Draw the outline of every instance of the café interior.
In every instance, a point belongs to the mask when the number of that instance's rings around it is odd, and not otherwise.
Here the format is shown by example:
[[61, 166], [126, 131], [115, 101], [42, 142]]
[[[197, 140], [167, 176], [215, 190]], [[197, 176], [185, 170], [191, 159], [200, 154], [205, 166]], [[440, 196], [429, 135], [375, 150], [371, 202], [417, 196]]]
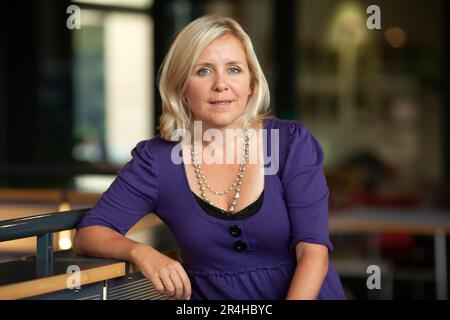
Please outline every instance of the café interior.
[[[251, 36], [270, 88], [273, 113], [280, 118], [302, 121], [318, 139], [325, 153], [324, 169], [330, 191], [329, 208], [329, 228], [334, 250], [330, 258], [341, 278], [347, 298], [353, 300], [448, 300], [449, 271], [450, 195], [450, 38], [449, 22], [450, 6], [445, 0], [379, 0], [375, 11], [367, 10], [372, 1], [276, 0], [38, 0], [34, 1], [2, 1], [0, 9], [0, 299], [162, 299], [134, 266], [122, 261], [77, 257], [73, 251], [73, 240], [77, 219], [96, 203], [131, 156], [129, 151], [139, 142], [157, 135], [161, 106], [156, 75], [173, 38], [182, 27], [203, 14], [217, 14], [235, 17]], [[176, 242], [168, 229], [156, 215], [149, 213], [126, 234], [129, 238], [152, 245], [176, 258], [181, 259]], [[87, 290], [66, 289], [71, 276], [68, 266], [81, 266], [82, 272], [78, 279]], [[74, 14], [79, 14], [81, 25], [69, 24]]]

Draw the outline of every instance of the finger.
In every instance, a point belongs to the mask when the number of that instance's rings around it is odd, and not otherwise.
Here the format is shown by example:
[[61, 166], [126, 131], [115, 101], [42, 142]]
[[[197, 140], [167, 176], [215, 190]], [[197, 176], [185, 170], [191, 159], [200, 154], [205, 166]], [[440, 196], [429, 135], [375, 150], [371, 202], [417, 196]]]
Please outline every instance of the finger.
[[161, 280], [165, 288], [165, 290], [164, 294], [166, 294], [170, 298], [174, 296], [175, 292], [175, 288], [169, 275], [169, 271], [167, 269], [163, 269], [162, 271], [161, 269], [160, 276]]
[[177, 269], [178, 274], [183, 284], [184, 291], [183, 293], [183, 297], [186, 298], [190, 297], [192, 292], [190, 279], [189, 278], [186, 272], [182, 266], [180, 264], [179, 267]]
[[174, 284], [175, 290], [174, 298], [177, 299], [181, 299], [183, 296], [184, 287], [183, 289], [183, 283], [176, 269], [172, 269], [169, 274], [173, 284]]
[[165, 294], [165, 288], [159, 276], [153, 275], [152, 274], [149, 278], [149, 279], [157, 291], [162, 294]]

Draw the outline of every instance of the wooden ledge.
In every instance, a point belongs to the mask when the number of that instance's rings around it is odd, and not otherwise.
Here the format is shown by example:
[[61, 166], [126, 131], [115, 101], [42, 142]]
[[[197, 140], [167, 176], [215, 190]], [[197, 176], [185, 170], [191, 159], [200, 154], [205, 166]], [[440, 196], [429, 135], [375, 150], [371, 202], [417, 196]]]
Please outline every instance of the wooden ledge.
[[5, 262], [0, 264], [0, 299], [21, 299], [63, 290], [68, 289], [68, 278], [71, 285], [70, 277], [74, 276], [74, 273], [68, 273], [69, 266], [75, 266], [79, 268], [80, 272], [80, 286], [124, 276], [126, 273], [127, 262], [113, 259], [107, 259], [83, 256], [77, 256], [73, 250], [54, 251], [53, 263], [48, 271], [39, 264], [34, 256], [19, 260]]
[[[67, 280], [74, 274], [61, 274], [59, 275], [51, 276], [40, 279], [33, 280], [2, 286], [0, 286], [0, 300], [7, 300], [22, 299], [63, 290], [67, 288]], [[126, 266], [126, 262], [116, 262], [108, 265], [90, 268], [91, 269], [80, 270], [80, 286], [120, 277], [125, 275]]]
[[[11, 261], [0, 264], [0, 300], [5, 300], [24, 299], [68, 289], [67, 283], [69, 278], [75, 274], [71, 273], [66, 273], [69, 266], [75, 265], [80, 268], [80, 286], [96, 283], [125, 276], [132, 273], [139, 272], [139, 269], [134, 265], [125, 261], [98, 258], [75, 255], [73, 250], [59, 251], [55, 253], [53, 266], [54, 270], [53, 275], [36, 277], [36, 261], [34, 256], [24, 260]], [[180, 261], [181, 259], [178, 249], [163, 252], [163, 254]], [[72, 284], [71, 280], [68, 284]]]

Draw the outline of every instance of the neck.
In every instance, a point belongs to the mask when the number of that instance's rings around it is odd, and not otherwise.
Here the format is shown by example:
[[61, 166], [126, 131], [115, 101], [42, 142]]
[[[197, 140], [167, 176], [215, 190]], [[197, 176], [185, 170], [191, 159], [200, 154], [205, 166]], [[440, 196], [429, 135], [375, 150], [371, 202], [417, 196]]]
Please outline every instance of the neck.
[[[216, 163], [221, 163], [234, 164], [239, 163], [244, 149], [243, 148], [245, 144], [245, 136], [251, 134], [250, 130], [247, 131], [240, 127], [234, 127], [228, 126], [225, 128], [213, 128], [218, 130], [206, 131], [211, 128], [200, 127], [198, 129], [196, 133], [194, 129], [193, 137], [195, 142], [194, 146], [199, 156], [215, 159]], [[208, 163], [212, 160], [204, 160]]]
[[233, 123], [226, 126], [216, 127], [218, 126], [212, 126], [202, 121], [194, 121], [194, 125], [192, 133], [192, 139], [198, 144], [200, 144], [205, 147], [214, 141], [219, 142], [220, 138], [223, 144], [226, 144], [229, 138], [238, 139], [242, 139], [245, 133], [244, 129], [241, 124], [240, 118], [233, 122]]

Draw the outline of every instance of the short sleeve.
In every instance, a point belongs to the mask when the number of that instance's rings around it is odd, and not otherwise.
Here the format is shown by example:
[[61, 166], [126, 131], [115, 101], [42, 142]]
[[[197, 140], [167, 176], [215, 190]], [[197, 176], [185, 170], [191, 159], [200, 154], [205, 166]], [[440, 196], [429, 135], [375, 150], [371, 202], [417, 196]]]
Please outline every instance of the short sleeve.
[[302, 123], [294, 120], [290, 125], [288, 136], [289, 142], [285, 165], [282, 175], [282, 183], [285, 194], [285, 198], [290, 220], [292, 236], [290, 249], [295, 251], [295, 246], [301, 241], [310, 243], [321, 244], [327, 247], [330, 253], [334, 250], [329, 238], [328, 215], [328, 204], [329, 192], [323, 168], [324, 153], [319, 143]]
[[132, 159], [123, 166], [118, 173], [115, 179], [109, 187], [102, 195], [98, 202], [85, 214], [77, 229], [88, 226], [95, 225], [106, 226], [124, 235], [132, 227], [144, 216], [149, 213], [153, 212], [156, 207], [158, 199], [158, 170], [156, 160], [150, 149], [151, 140], [145, 140], [138, 143], [131, 152]]

